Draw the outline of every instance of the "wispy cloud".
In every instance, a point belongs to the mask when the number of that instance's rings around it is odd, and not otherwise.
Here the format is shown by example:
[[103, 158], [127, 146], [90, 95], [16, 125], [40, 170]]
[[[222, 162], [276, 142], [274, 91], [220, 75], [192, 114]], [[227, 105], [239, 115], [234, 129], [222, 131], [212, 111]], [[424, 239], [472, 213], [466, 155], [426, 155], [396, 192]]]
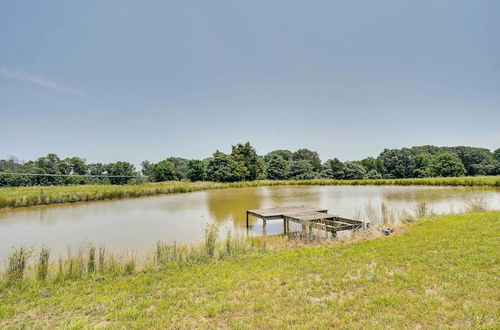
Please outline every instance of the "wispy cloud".
[[8, 70], [7, 68], [0, 66], [0, 76], [2, 76], [14, 79], [31, 83], [39, 85], [56, 91], [65, 93], [75, 95], [81, 96], [83, 94], [80, 92], [61, 85], [57, 83], [25, 72]]

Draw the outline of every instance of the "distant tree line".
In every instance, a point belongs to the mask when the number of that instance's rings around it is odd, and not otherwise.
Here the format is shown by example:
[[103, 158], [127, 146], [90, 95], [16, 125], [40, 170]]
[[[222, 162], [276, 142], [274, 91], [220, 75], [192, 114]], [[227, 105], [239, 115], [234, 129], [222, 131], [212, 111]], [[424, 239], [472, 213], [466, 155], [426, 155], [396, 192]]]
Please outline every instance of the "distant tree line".
[[[170, 157], [157, 163], [152, 163], [146, 160], [141, 163], [142, 170], [138, 172], [132, 164], [122, 161], [107, 164], [97, 163], [87, 164], [85, 159], [77, 157], [61, 159], [53, 153], [33, 161], [21, 162], [15, 157], [0, 161], [0, 186], [64, 185], [79, 184], [133, 184], [145, 182], [180, 181], [210, 181], [223, 182], [248, 181], [260, 179], [279, 180], [297, 180], [323, 178], [343, 180], [397, 178], [450, 177], [488, 175], [500, 175], [500, 148], [491, 153], [489, 149], [463, 146], [452, 147], [422, 146], [398, 149], [386, 149], [377, 157], [370, 157], [357, 161], [341, 161], [335, 158], [322, 162], [317, 152], [305, 148], [293, 152], [288, 150], [275, 150], [263, 156], [258, 155], [255, 149], [248, 143], [234, 145], [230, 154], [217, 151], [211, 157], [201, 160]], [[50, 174], [55, 176], [4, 175], [5, 172], [16, 173]]]

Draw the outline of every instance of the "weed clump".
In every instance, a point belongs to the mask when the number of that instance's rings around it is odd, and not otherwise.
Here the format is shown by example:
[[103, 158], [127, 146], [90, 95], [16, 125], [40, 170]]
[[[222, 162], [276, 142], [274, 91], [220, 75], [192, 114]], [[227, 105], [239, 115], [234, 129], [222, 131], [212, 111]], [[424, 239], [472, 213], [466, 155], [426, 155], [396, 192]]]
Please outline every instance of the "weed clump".
[[21, 247], [22, 248], [13, 249], [8, 261], [7, 277], [8, 281], [15, 281], [19, 280], [23, 278], [27, 263], [30, 258], [32, 254], [32, 249], [28, 249]]
[[96, 268], [96, 262], [95, 258], [96, 250], [94, 246], [90, 246], [89, 251], [89, 255], [87, 263], [87, 272], [90, 274], [95, 272]]
[[430, 212], [429, 206], [428, 206], [427, 202], [423, 201], [421, 202], [419, 202], [414, 209], [415, 213], [417, 218], [421, 218], [427, 216]]
[[466, 211], [469, 212], [478, 212], [483, 213], [488, 211], [488, 202], [482, 197], [481, 197], [473, 199], [467, 201], [467, 206]]
[[215, 247], [218, 235], [218, 229], [216, 226], [208, 224], [205, 228], [204, 232], [205, 234], [205, 244], [206, 252], [209, 258], [213, 258], [215, 251]]
[[40, 252], [39, 258], [37, 266], [37, 279], [41, 281], [43, 281], [47, 279], [49, 263], [50, 251], [50, 249], [43, 247]]

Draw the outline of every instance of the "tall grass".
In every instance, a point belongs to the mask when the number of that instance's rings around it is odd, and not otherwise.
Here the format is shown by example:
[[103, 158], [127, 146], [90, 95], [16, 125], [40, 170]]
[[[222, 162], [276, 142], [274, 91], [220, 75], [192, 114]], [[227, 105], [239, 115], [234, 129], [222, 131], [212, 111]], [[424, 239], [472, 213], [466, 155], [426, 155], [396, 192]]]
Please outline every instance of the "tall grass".
[[216, 244], [218, 233], [218, 228], [215, 226], [210, 224], [206, 226], [204, 231], [205, 235], [205, 246], [208, 257], [211, 258], [213, 257], [215, 252]]
[[466, 201], [467, 206], [466, 208], [466, 212], [487, 212], [489, 208], [488, 203], [483, 197], [479, 197], [471, 200]]
[[39, 258], [37, 266], [37, 279], [42, 281], [46, 280], [48, 274], [48, 270], [50, 253], [50, 249], [43, 247], [42, 248], [40, 252]]
[[440, 186], [487, 186], [500, 187], [500, 176], [490, 176], [486, 177], [429, 178], [399, 179], [359, 180], [334, 180], [326, 179], [304, 180], [287, 180], [279, 181], [267, 180], [227, 183], [203, 182], [176, 182], [146, 183], [138, 185], [93, 185], [32, 187], [18, 187], [0, 188], [0, 208], [28, 207], [28, 206], [103, 200], [132, 198], [162, 194], [181, 193], [215, 189], [267, 186], [294, 185], [417, 185]]
[[33, 272], [28, 272], [28, 262], [32, 253], [32, 249], [20, 248], [13, 250], [9, 258], [8, 267], [5, 272], [5, 278], [9, 281], [16, 281], [25, 277], [34, 278], [40, 281], [45, 281], [49, 279], [56, 281], [74, 280], [87, 277], [98, 277], [106, 275], [129, 275], [135, 273], [139, 267], [146, 269], [173, 265], [178, 266], [207, 263], [213, 261], [265, 251], [255, 246], [253, 239], [241, 238], [232, 238], [230, 231], [224, 239], [218, 240], [219, 229], [213, 225], [207, 225], [204, 229], [204, 240], [198, 244], [194, 244], [187, 246], [181, 246], [176, 243], [168, 244], [157, 242], [155, 251], [139, 263], [135, 254], [131, 253], [124, 255], [107, 253], [104, 245], [97, 249], [90, 244], [84, 249], [80, 249], [75, 256], [68, 250], [67, 258], [59, 258], [58, 262], [50, 263], [50, 249], [42, 248]]
[[89, 251], [89, 255], [87, 265], [87, 272], [90, 273], [94, 273], [96, 269], [96, 261], [95, 257], [96, 253], [96, 250], [94, 246], [90, 246]]
[[136, 268], [136, 260], [134, 255], [129, 255], [126, 262], [124, 266], [124, 273], [125, 275], [129, 275], [133, 274]]
[[24, 277], [24, 273], [26, 269], [27, 264], [32, 254], [32, 249], [28, 249], [21, 247], [22, 248], [13, 249], [8, 261], [8, 266], [7, 271], [6, 278], [9, 282], [12, 281], [16, 281], [21, 279]]
[[430, 209], [427, 203], [428, 202], [422, 201], [417, 204], [414, 209], [416, 217], [420, 218], [423, 217], [427, 216], [430, 212]]
[[99, 249], [99, 266], [98, 264], [99, 269], [98, 269], [100, 273], [104, 273], [105, 269], [105, 248], [104, 246], [100, 246]]

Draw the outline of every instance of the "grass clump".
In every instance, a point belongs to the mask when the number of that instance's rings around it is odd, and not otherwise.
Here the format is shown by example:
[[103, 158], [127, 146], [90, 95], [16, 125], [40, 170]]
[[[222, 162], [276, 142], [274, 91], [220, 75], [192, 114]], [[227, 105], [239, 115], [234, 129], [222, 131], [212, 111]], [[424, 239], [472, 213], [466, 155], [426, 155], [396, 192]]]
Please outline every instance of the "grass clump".
[[99, 253], [98, 259], [99, 263], [98, 265], [98, 269], [101, 274], [105, 272], [105, 251], [106, 251], [104, 246], [100, 246], [99, 249], [98, 253]]
[[214, 225], [208, 224], [205, 228], [204, 232], [205, 236], [205, 246], [206, 252], [208, 257], [211, 258], [214, 256], [218, 234], [218, 228]]
[[22, 247], [20, 248], [14, 248], [10, 256], [8, 261], [8, 265], [6, 277], [8, 281], [16, 281], [22, 279], [24, 275], [28, 261], [32, 254], [32, 249], [27, 249]]
[[136, 268], [136, 261], [134, 256], [132, 255], [130, 255], [124, 266], [124, 273], [125, 275], [129, 275], [133, 274]]
[[488, 202], [483, 197], [479, 197], [471, 200], [468, 200], [467, 203], [466, 212], [487, 212], [488, 210]]
[[417, 204], [414, 209], [416, 217], [418, 218], [422, 218], [427, 216], [430, 212], [430, 209], [427, 202], [426, 201], [422, 201]]
[[90, 274], [94, 273], [96, 270], [96, 257], [95, 259], [96, 254], [96, 250], [94, 246], [90, 246], [89, 251], [89, 255], [87, 263], [87, 272]]
[[37, 272], [36, 276], [38, 280], [43, 281], [47, 279], [49, 263], [50, 251], [50, 249], [43, 247], [42, 248], [40, 252], [39, 258], [37, 266]]

